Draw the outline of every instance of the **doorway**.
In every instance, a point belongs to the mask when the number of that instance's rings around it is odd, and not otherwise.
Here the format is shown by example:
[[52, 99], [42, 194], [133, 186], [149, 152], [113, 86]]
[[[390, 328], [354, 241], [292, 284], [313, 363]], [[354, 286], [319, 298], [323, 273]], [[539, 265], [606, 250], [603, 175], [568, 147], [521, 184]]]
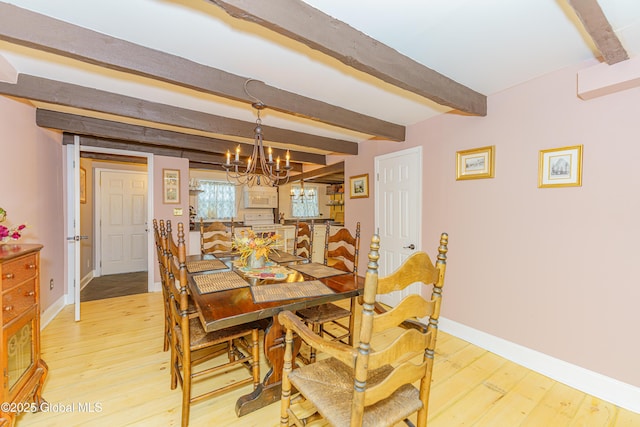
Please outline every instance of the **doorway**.
[[[415, 252], [421, 250], [422, 221], [422, 146], [375, 157], [375, 175], [377, 179], [375, 189], [375, 227], [380, 236], [381, 242], [379, 273], [383, 276], [389, 275], [399, 267], [405, 259]], [[381, 302], [390, 306], [395, 306], [403, 298], [412, 293], [420, 293], [421, 289], [418, 284], [409, 286], [402, 291], [397, 291], [379, 297]]]
[[[80, 308], [81, 304], [80, 289], [92, 278], [95, 260], [93, 236], [94, 225], [93, 212], [87, 217], [80, 212], [80, 206], [92, 206], [93, 202], [90, 197], [87, 204], [81, 204], [80, 200], [81, 188], [79, 177], [80, 152], [84, 152], [82, 157], [107, 159], [122, 164], [121, 158], [127, 159], [140, 158], [142, 164], [146, 163], [146, 170], [148, 182], [147, 189], [147, 224], [151, 224], [151, 216], [153, 212], [153, 154], [148, 153], [89, 146], [80, 146], [80, 137], [75, 136], [72, 144], [67, 144], [67, 161], [65, 165], [65, 172], [68, 192], [66, 218], [68, 240], [70, 244], [67, 253], [67, 265], [65, 273], [66, 281], [66, 304], [75, 304], [75, 321], [81, 320]], [[154, 272], [154, 262], [155, 246], [151, 233], [147, 233], [147, 272]], [[157, 291], [154, 279], [154, 274], [147, 274], [147, 292]], [[81, 263], [81, 245], [88, 245], [89, 257], [82, 257], [85, 264]], [[92, 185], [93, 175], [87, 167], [87, 189], [95, 187]], [[81, 272], [81, 267], [91, 269], [89, 274], [85, 271]], [[85, 240], [88, 231], [90, 235], [91, 243]], [[88, 258], [90, 265], [86, 265]]]
[[82, 266], [93, 265], [89, 275], [85, 269], [82, 289], [80, 295], [80, 302], [148, 292], [147, 217], [147, 190], [148, 172], [142, 158], [141, 163], [130, 166], [98, 160], [82, 160], [89, 173], [92, 191], [89, 198], [91, 205], [87, 210], [93, 215], [81, 215], [81, 226], [90, 237], [86, 250], [81, 250]]

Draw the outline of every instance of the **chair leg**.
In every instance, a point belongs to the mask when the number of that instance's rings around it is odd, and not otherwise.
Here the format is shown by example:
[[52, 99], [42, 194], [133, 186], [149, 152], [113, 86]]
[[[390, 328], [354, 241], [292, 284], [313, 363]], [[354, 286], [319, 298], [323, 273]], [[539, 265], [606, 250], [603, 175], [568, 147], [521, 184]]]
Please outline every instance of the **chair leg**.
[[289, 427], [289, 419], [288, 410], [290, 405], [291, 391], [291, 384], [288, 377], [292, 370], [293, 346], [293, 331], [287, 329], [285, 339], [285, 351], [283, 365], [283, 372], [281, 392], [281, 410], [280, 427]]
[[182, 427], [188, 427], [190, 414], [191, 392], [192, 377], [191, 368], [191, 356], [188, 349], [183, 350], [183, 379], [182, 390], [183, 394], [182, 403], [182, 412], [181, 423]]
[[348, 345], [353, 346], [354, 338], [353, 339], [354, 331], [355, 317], [356, 305], [355, 298], [351, 298], [350, 301], [350, 307], [351, 315], [349, 319], [349, 328]]
[[[322, 336], [323, 332], [323, 329], [322, 324], [316, 323], [314, 323], [312, 327], [313, 332], [320, 336]], [[316, 350], [314, 347], [310, 346], [310, 348], [309, 363], [312, 364], [316, 362]]]
[[259, 329], [252, 329], [252, 346], [251, 350], [252, 356], [252, 371], [254, 387], [254, 391], [257, 388], [261, 381], [260, 374], [260, 367], [259, 363], [260, 359], [259, 344]]

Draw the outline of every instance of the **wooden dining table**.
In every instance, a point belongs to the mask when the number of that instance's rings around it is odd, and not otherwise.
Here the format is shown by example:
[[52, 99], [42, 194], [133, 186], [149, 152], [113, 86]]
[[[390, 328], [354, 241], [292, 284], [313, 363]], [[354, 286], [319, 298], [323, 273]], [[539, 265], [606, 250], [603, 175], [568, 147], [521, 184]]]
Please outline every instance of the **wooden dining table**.
[[[215, 255], [190, 255], [186, 262], [220, 259], [228, 268], [188, 274], [190, 291], [204, 329], [209, 332], [262, 319], [268, 319], [268, 325], [264, 332], [264, 355], [269, 369], [259, 386], [252, 392], [239, 398], [236, 404], [236, 415], [242, 416], [279, 400], [281, 395], [281, 383], [285, 344], [284, 339], [285, 331], [278, 320], [277, 314], [286, 310], [294, 311], [323, 304], [352, 298], [362, 294], [364, 283], [364, 278], [348, 273], [321, 278], [311, 276], [292, 269], [285, 279], [277, 280], [266, 278], [251, 278], [244, 276], [233, 264], [237, 257], [231, 254]], [[330, 294], [265, 302], [255, 302], [251, 287], [280, 283], [306, 282], [318, 280], [332, 291]], [[194, 276], [206, 274], [218, 274], [224, 271], [235, 271], [246, 280], [249, 286], [213, 292], [201, 293]]]

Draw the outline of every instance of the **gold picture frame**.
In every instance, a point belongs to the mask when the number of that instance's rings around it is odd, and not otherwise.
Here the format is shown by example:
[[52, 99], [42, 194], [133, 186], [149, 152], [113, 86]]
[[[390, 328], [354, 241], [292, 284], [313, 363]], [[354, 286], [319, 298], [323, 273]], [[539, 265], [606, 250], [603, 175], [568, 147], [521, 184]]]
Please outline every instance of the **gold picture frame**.
[[81, 167], [80, 168], [80, 190], [80, 196], [79, 194], [80, 203], [84, 204], [87, 203], [86, 180], [86, 172], [85, 168]]
[[168, 204], [180, 204], [180, 170], [170, 169], [163, 169], [163, 203]]
[[538, 188], [582, 186], [582, 159], [583, 145], [577, 145], [571, 146], [544, 150], [540, 150], [539, 155]]
[[494, 172], [495, 146], [487, 146], [485, 147], [459, 151], [456, 154], [456, 180], [464, 180], [490, 178], [494, 178]]
[[366, 174], [358, 175], [350, 177], [350, 198], [369, 198], [369, 173]]

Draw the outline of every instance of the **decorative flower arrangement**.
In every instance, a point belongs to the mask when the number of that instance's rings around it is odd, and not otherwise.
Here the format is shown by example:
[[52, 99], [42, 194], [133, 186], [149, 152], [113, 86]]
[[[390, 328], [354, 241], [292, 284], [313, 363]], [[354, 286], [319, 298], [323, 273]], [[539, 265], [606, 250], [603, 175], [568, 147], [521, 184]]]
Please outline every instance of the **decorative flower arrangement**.
[[265, 237], [256, 235], [252, 230], [240, 232], [240, 235], [235, 237], [232, 244], [234, 251], [240, 254], [240, 261], [242, 265], [246, 265], [249, 258], [252, 254], [256, 260], [262, 257], [267, 258], [269, 254], [273, 249], [279, 238], [277, 234]]
[[[22, 234], [22, 232], [26, 227], [25, 223], [20, 225], [8, 227], [4, 225], [0, 224], [0, 242], [4, 243], [7, 239], [12, 239], [16, 240], [20, 238]], [[0, 207], [0, 222], [4, 222], [6, 218], [7, 213], [4, 209]]]

